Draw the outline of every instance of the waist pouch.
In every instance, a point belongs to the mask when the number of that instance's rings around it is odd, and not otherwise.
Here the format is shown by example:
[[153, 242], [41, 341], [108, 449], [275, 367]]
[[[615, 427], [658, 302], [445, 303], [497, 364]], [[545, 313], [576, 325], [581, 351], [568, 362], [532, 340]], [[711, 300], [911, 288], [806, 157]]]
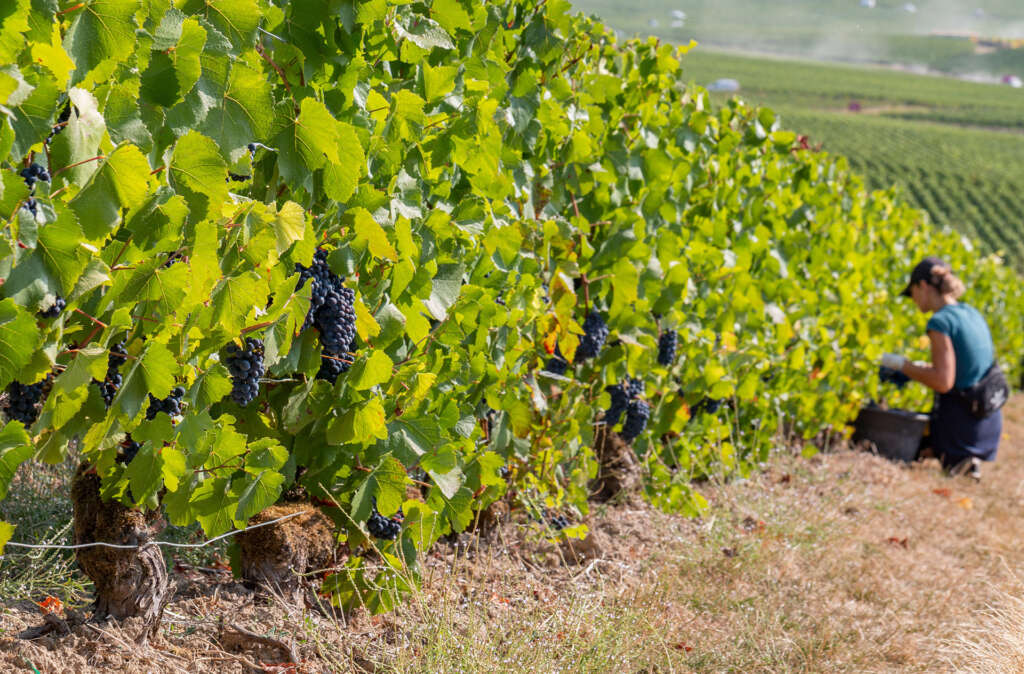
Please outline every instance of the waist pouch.
[[959, 389], [955, 390], [957, 396], [975, 418], [984, 419], [1001, 409], [1008, 399], [1010, 391], [1006, 377], [999, 367], [998, 363], [994, 363], [980, 380], [974, 385], [966, 389]]

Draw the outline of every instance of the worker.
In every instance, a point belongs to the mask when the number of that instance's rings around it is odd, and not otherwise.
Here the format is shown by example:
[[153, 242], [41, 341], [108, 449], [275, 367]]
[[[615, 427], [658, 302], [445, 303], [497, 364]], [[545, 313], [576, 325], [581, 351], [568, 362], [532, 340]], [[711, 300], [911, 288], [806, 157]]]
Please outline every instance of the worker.
[[1000, 409], [1008, 394], [1006, 382], [995, 361], [995, 350], [988, 325], [976, 308], [958, 301], [965, 291], [964, 284], [940, 258], [928, 257], [915, 266], [903, 295], [912, 299], [920, 311], [931, 315], [925, 327], [931, 348], [931, 364], [912, 362], [904, 356], [888, 353], [883, 355], [882, 366], [896, 371], [935, 390], [935, 402], [930, 416], [929, 433], [924, 439], [918, 454], [919, 459], [934, 457], [939, 459], [946, 473], [953, 476], [966, 475], [978, 480], [982, 461], [994, 461], [1002, 431], [1002, 417]]

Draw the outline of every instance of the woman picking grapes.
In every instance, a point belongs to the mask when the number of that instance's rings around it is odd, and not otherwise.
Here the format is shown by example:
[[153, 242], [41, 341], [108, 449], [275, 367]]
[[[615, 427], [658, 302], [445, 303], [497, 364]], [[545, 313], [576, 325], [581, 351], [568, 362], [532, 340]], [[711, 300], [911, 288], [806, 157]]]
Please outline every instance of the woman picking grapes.
[[964, 285], [943, 261], [934, 257], [927, 257], [913, 269], [909, 284], [901, 295], [912, 298], [921, 312], [931, 314], [926, 327], [931, 346], [931, 364], [910, 362], [905, 356], [888, 353], [883, 355], [882, 366], [896, 371], [933, 389], [936, 393], [930, 423], [930, 433], [922, 442], [918, 458], [937, 457], [949, 475], [967, 475], [980, 480], [980, 462], [994, 460], [1002, 430], [1001, 407], [1008, 393], [1006, 382], [996, 363], [993, 343], [987, 322], [974, 307], [958, 301], [965, 291]]

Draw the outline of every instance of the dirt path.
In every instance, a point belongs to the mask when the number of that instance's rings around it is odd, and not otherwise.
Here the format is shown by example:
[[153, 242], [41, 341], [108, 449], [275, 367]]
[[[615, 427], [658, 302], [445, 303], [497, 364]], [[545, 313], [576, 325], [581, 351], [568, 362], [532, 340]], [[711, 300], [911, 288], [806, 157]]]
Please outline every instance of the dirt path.
[[[131, 644], [132, 626], [73, 624], [30, 642], [15, 635], [43, 621], [32, 604], [6, 605], [0, 618], [0, 669], [10, 671], [75, 672], [112, 671], [325, 672], [332, 671], [632, 671], [853, 672], [1022, 671], [1024, 647], [1024, 606], [1014, 602], [1024, 589], [1024, 399], [1018, 395], [1005, 410], [1006, 433], [997, 463], [987, 465], [982, 483], [942, 477], [935, 461], [907, 467], [862, 453], [842, 452], [805, 459], [781, 454], [762, 473], [744, 481], [702, 487], [712, 506], [700, 521], [670, 517], [639, 504], [594, 508], [589, 542], [571, 547], [548, 542], [527, 527], [509, 525], [487, 543], [464, 537], [459, 547], [441, 545], [425, 560], [425, 588], [395, 613], [373, 617], [363, 611], [336, 618], [260, 600], [225, 574], [178, 570], [178, 592], [156, 644], [141, 649]], [[283, 667], [284, 651], [232, 631], [230, 624], [292, 644], [305, 664], [296, 670]], [[992, 633], [984, 609], [1009, 609], [1010, 629]]]

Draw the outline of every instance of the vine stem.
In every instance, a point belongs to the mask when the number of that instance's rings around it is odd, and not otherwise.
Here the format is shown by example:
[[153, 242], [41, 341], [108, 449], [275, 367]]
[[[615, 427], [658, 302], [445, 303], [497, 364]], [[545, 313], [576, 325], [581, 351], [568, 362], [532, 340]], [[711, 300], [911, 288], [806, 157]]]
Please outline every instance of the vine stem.
[[61, 168], [54, 172], [53, 175], [58, 175], [65, 171], [90, 162], [101, 160], [106, 158], [106, 155], [97, 155], [97, 156], [84, 160], [75, 163]]
[[258, 42], [256, 46], [257, 51], [261, 56], [277, 73], [281, 79], [293, 103], [295, 103], [295, 98], [289, 82], [286, 75], [279, 65], [267, 54], [261, 42]]
[[105, 329], [109, 327], [108, 325], [97, 319], [93, 317], [89, 314], [76, 307], [74, 311], [88, 318], [99, 326]]
[[71, 12], [76, 11], [85, 7], [86, 3], [82, 2], [55, 13], [55, 16], [60, 16]]

